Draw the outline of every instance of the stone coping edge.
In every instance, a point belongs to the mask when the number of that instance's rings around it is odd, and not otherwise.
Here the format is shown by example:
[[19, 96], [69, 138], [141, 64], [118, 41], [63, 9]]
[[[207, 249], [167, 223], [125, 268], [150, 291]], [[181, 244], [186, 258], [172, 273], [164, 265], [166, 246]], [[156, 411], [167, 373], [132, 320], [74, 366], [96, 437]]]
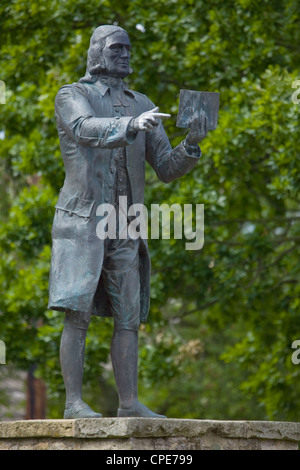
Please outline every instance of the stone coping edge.
[[132, 418], [101, 418], [99, 419], [54, 419], [10, 421], [0, 421], [0, 439], [25, 438], [66, 438], [89, 439], [127, 438], [134, 437], [144, 438], [155, 437], [182, 437], [193, 438], [212, 434], [220, 437], [249, 439], [253, 438], [260, 439], [270, 439], [300, 442], [300, 422], [268, 421], [230, 421], [214, 420], [186, 419]]

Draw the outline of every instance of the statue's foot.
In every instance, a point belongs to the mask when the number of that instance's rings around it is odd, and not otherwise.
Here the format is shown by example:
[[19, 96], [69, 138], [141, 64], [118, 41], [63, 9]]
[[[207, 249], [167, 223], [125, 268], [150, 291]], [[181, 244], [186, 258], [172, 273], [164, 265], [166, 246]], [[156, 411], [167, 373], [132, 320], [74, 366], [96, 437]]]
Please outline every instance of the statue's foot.
[[152, 411], [140, 402], [137, 402], [137, 403], [133, 408], [129, 409], [124, 409], [118, 408], [117, 416], [120, 417], [137, 417], [156, 418], [167, 418], [167, 417], [163, 415], [157, 414]]
[[94, 412], [88, 405], [81, 400], [79, 399], [69, 407], [65, 409], [64, 414], [64, 419], [68, 419], [87, 418], [101, 418], [103, 414]]

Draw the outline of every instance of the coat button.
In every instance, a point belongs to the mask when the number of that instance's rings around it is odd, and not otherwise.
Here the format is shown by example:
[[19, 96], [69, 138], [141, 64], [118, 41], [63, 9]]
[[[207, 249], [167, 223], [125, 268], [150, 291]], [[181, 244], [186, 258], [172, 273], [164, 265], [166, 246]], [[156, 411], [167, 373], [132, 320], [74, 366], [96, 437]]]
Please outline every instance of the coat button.
[[105, 201], [106, 202], [110, 201], [109, 200], [106, 196]]
[[111, 168], [110, 171], [110, 173], [114, 174], [115, 173], [115, 169], [113, 168]]
[[74, 213], [70, 212], [68, 213], [69, 217], [72, 217], [74, 215], [72, 214]]

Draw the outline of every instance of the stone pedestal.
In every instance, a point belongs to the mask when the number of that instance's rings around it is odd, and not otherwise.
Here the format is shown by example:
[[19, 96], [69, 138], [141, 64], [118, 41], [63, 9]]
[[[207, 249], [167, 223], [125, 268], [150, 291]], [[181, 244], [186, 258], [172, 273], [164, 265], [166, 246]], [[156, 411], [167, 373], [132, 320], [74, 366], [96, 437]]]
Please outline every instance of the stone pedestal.
[[184, 419], [115, 418], [96, 419], [50, 420], [6, 421], [0, 422], [0, 450], [109, 450], [113, 451], [136, 450], [166, 450], [172, 452], [199, 450], [298, 450], [298, 442], [300, 442], [300, 423], [292, 422], [250, 421], [227, 421]]

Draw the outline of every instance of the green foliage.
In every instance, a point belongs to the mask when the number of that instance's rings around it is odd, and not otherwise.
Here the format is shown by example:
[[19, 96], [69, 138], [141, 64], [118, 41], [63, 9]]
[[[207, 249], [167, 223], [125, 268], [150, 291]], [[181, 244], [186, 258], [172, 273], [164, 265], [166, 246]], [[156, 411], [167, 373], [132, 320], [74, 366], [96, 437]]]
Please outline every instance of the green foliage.
[[[201, 145], [203, 156], [196, 168], [189, 175], [168, 185], [159, 182], [151, 169], [147, 168], [146, 203], [205, 204], [205, 241], [203, 250], [185, 251], [185, 240], [149, 240], [152, 259], [152, 298], [149, 323], [141, 331], [140, 354], [140, 390], [145, 401], [171, 416], [240, 419], [297, 419], [299, 412], [299, 367], [291, 362], [291, 343], [300, 337], [299, 296], [299, 201], [300, 163], [297, 138], [300, 106], [291, 102], [293, 80], [300, 79], [298, 1], [250, 0], [203, 1], [199, 0], [153, 0], [150, 4], [140, 0], [111, 2], [107, 1], [3, 0], [0, 7], [1, 79], [6, 83], [6, 105], [0, 105], [0, 129], [5, 136], [0, 141], [1, 194], [0, 263], [0, 337], [7, 343], [7, 360], [24, 369], [34, 362], [48, 386], [50, 401], [49, 416], [60, 416], [62, 386], [58, 358], [62, 316], [46, 309], [53, 209], [64, 175], [54, 117], [54, 98], [60, 86], [84, 76], [90, 35], [97, 25], [116, 22], [130, 32], [133, 74], [128, 79], [129, 86], [147, 95], [162, 111], [173, 113], [165, 126], [174, 146], [182, 140], [185, 132], [175, 127], [180, 88], [220, 92], [219, 126]], [[90, 390], [101, 390], [109, 396], [113, 382], [109, 362], [111, 322], [94, 320], [88, 337], [85, 379]], [[99, 404], [98, 392], [90, 392], [93, 400]]]

